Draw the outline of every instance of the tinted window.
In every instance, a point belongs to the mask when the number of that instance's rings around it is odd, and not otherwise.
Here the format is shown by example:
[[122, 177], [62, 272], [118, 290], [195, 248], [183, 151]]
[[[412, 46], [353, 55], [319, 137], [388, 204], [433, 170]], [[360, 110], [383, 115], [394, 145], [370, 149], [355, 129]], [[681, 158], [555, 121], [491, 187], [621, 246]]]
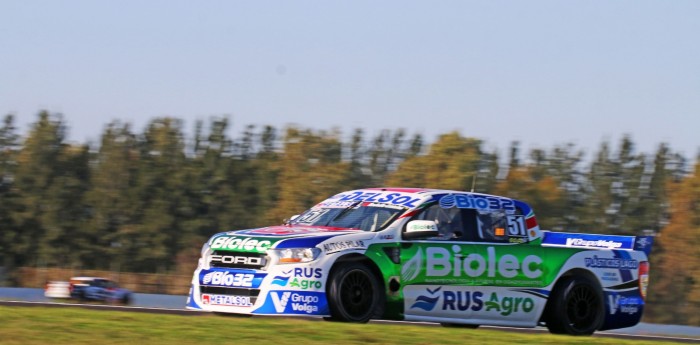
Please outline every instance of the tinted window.
[[431, 239], [438, 240], [453, 240], [477, 242], [508, 243], [522, 243], [527, 241], [527, 236], [524, 219], [521, 210], [516, 208], [516, 212], [509, 214], [502, 210], [480, 210], [468, 208], [443, 208], [438, 204], [433, 204], [414, 216], [411, 220], [430, 220], [436, 222], [440, 236]]
[[454, 208], [442, 208], [439, 204], [435, 204], [426, 208], [411, 220], [430, 220], [435, 222], [438, 225], [439, 237], [434, 239], [453, 240], [464, 240], [466, 233], [463, 220], [462, 209]]

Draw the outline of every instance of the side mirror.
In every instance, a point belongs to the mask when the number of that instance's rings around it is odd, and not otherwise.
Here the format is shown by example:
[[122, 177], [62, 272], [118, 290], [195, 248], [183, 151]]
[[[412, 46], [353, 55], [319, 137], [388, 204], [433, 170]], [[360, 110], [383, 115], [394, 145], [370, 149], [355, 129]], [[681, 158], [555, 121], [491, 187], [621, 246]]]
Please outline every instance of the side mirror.
[[439, 236], [437, 224], [433, 221], [427, 220], [413, 220], [408, 223], [402, 237], [405, 239], [417, 239], [433, 237]]
[[298, 215], [294, 215], [287, 219], [285, 219], [283, 220], [283, 224], [287, 225], [288, 224], [292, 221], [298, 218], [300, 215], [296, 214]]

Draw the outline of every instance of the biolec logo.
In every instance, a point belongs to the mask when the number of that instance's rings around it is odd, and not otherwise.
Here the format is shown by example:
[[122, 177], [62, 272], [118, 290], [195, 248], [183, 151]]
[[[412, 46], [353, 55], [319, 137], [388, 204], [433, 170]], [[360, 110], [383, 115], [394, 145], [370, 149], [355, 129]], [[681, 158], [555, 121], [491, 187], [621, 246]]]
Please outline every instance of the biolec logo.
[[241, 238], [234, 236], [221, 236], [212, 240], [211, 245], [212, 249], [236, 250], [251, 251], [264, 252], [269, 249], [272, 244], [269, 240], [258, 240], [250, 238]]
[[[441, 277], [450, 276], [457, 277], [466, 276], [474, 278], [486, 276], [490, 278], [498, 277], [507, 278], [513, 278], [522, 273], [526, 278], [535, 279], [541, 277], [543, 273], [540, 267], [543, 261], [538, 255], [528, 255], [521, 260], [516, 256], [509, 254], [498, 256], [494, 247], [486, 247], [486, 257], [477, 253], [472, 253], [465, 255], [461, 253], [462, 248], [458, 245], [453, 245], [452, 250], [442, 247], [429, 247], [425, 249], [425, 273], [427, 277]], [[423, 264], [422, 254], [420, 248], [416, 253], [402, 268], [402, 280], [411, 281], [418, 277]]]

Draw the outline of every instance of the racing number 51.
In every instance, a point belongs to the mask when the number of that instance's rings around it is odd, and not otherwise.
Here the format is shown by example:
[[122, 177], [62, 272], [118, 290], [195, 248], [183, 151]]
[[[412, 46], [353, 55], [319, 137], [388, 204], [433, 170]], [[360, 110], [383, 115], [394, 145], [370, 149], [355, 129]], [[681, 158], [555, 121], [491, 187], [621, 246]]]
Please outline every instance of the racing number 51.
[[523, 237], [527, 236], [524, 223], [523, 216], [517, 215], [508, 215], [507, 218], [507, 222], [508, 232], [510, 236], [517, 237]]

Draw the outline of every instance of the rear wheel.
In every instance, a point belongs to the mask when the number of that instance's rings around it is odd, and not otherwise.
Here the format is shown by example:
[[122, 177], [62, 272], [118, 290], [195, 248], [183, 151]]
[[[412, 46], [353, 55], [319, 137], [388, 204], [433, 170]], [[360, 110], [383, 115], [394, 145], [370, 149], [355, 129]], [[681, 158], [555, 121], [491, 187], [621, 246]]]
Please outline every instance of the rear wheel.
[[597, 283], [586, 277], [582, 276], [565, 278], [557, 287], [553, 293], [547, 306], [547, 319], [546, 324], [551, 333], [559, 334], [580, 335], [591, 335], [601, 326], [604, 318], [604, 301], [602, 292]]
[[371, 270], [365, 265], [358, 263], [345, 263], [338, 267], [332, 274], [329, 281], [328, 294], [329, 305], [331, 314], [330, 320], [364, 323], [369, 321], [374, 316], [380, 314], [384, 302], [383, 293], [380, 283]]

